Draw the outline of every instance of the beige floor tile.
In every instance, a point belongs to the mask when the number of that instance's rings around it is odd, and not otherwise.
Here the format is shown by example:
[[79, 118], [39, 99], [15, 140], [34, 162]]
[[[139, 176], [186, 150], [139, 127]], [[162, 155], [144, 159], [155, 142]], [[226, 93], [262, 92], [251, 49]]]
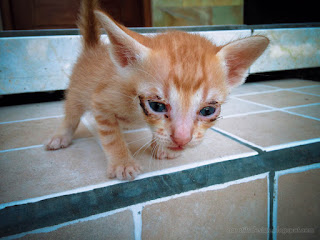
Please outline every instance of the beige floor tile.
[[[56, 151], [46, 151], [42, 148], [37, 148], [0, 153], [0, 188], [2, 192], [0, 199], [1, 203], [42, 196], [85, 186], [97, 184], [104, 182], [109, 181], [106, 176], [107, 168], [107, 160], [102, 150], [94, 138], [78, 139], [68, 148]], [[142, 147], [151, 139], [151, 135], [149, 131], [144, 131], [125, 134], [131, 151], [143, 169], [143, 173], [146, 173], [203, 161], [213, 159], [230, 156], [235, 154], [248, 153], [254, 153], [254, 151], [215, 132], [210, 129], [205, 140], [200, 146], [185, 151], [181, 157], [171, 160], [155, 160], [151, 155], [151, 149]]]
[[297, 141], [310, 139], [319, 137], [320, 127], [320, 122], [315, 120], [309, 119], [283, 112], [276, 111], [274, 112], [254, 114], [246, 116], [236, 117], [221, 120], [216, 126], [218, 128], [235, 135], [260, 146], [265, 147]]
[[98, 239], [104, 240], [108, 239], [121, 240], [127, 240], [134, 239], [134, 225], [133, 221], [132, 214], [128, 209], [126, 211], [114, 214], [113, 215], [93, 220], [81, 222], [74, 224], [65, 226], [54, 231], [46, 233], [42, 233], [32, 234], [26, 236], [18, 239], [25, 240], [39, 240], [43, 239], [50, 240], [61, 240], [65, 239], [72, 240], [100, 240]]
[[282, 234], [278, 233], [276, 238], [280, 240], [289, 239], [295, 240], [310, 239], [320, 239], [320, 230], [319, 226], [320, 220], [320, 207], [319, 203], [320, 197], [320, 169], [315, 169], [304, 172], [287, 174], [279, 177], [278, 188], [278, 202], [277, 225], [279, 229], [309, 229], [315, 233], [301, 233]]
[[64, 114], [63, 103], [63, 101], [57, 101], [59, 102], [39, 103], [14, 106], [4, 107], [0, 107], [0, 122], [15, 121], [33, 118], [47, 117], [54, 116], [58, 116]]
[[[49, 118], [51, 119], [46, 119], [30, 121], [21, 122], [5, 124], [0, 124], [0, 150], [4, 150], [8, 149], [24, 147], [43, 144], [51, 137], [59, 126], [62, 121], [62, 118]], [[88, 137], [92, 136], [86, 127], [81, 123], [78, 128], [75, 134], [75, 138], [81, 138]]]
[[277, 89], [277, 88], [270, 86], [260, 85], [262, 84], [256, 83], [246, 83], [232, 90], [231, 95], [236, 95], [252, 93], [262, 92], [267, 91], [271, 91]]
[[281, 108], [286, 107], [296, 106], [309, 104], [316, 103], [320, 103], [320, 97], [306, 94], [287, 91], [277, 91], [279, 92], [267, 93], [257, 94], [255, 95], [241, 96], [238, 98], [242, 99], [262, 104], [273, 107]]
[[151, 135], [149, 131], [145, 131], [138, 133], [132, 133], [126, 134], [127, 140], [129, 144], [130, 149], [133, 154], [142, 167], [145, 173], [169, 168], [173, 167], [182, 166], [186, 164], [201, 162], [207, 160], [216, 159], [217, 163], [219, 160], [219, 158], [225, 157], [237, 154], [248, 153], [254, 153], [254, 151], [213, 131], [209, 129], [205, 137], [205, 140], [198, 146], [194, 148], [185, 150], [180, 157], [170, 160], [158, 160], [151, 157], [152, 148], [141, 147], [149, 141], [151, 140]]
[[287, 111], [295, 113], [301, 114], [312, 117], [317, 118], [320, 120], [320, 103], [319, 105], [315, 105], [304, 107], [291, 108], [287, 110]]
[[229, 98], [227, 102], [221, 106], [221, 112], [220, 116], [224, 117], [232, 115], [241, 114], [259, 111], [267, 110], [271, 109], [269, 108], [260, 106], [252, 103], [248, 103], [234, 98]]
[[37, 148], [0, 153], [0, 186], [1, 192], [0, 199], [0, 203], [15, 201], [66, 191], [72, 189], [100, 183], [107, 181], [106, 174], [106, 167], [107, 163], [104, 154], [95, 140], [91, 138], [81, 139], [76, 141], [68, 148], [55, 151], [46, 151], [42, 148]]
[[315, 86], [311, 87], [298, 89], [295, 89], [300, 92], [307, 93], [315, 94], [320, 96], [320, 86]]
[[266, 231], [268, 218], [268, 188], [266, 179], [261, 179], [255, 181], [233, 185], [221, 190], [194, 193], [190, 195], [146, 206], [142, 212], [142, 240], [155, 239], [238, 239], [267, 239], [267, 233], [258, 233], [253, 231], [260, 229]]
[[284, 79], [280, 80], [276, 80], [260, 82], [265, 85], [270, 86], [281, 88], [293, 88], [307, 86], [316, 85], [320, 85], [320, 83], [315, 81], [306, 80], [298, 79]]

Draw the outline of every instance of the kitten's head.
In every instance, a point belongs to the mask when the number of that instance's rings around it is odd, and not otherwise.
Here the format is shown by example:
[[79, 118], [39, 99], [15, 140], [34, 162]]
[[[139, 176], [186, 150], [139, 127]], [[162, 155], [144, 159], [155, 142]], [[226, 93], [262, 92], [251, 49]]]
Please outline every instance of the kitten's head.
[[149, 38], [135, 33], [116, 23], [101, 12], [96, 11], [96, 15], [107, 32], [111, 43], [110, 48], [110, 56], [124, 78], [130, 81], [136, 81], [136, 90], [141, 108], [141, 113], [153, 132], [156, 143], [168, 151], [180, 151], [198, 144], [202, 141], [206, 130], [214, 124], [220, 113], [221, 105], [225, 100], [231, 89], [243, 83], [247, 75], [248, 68], [265, 50], [269, 42], [268, 38], [261, 36], [257, 36], [241, 39], [219, 47], [214, 45], [208, 40], [197, 35], [180, 32], [171, 32], [154, 36]]

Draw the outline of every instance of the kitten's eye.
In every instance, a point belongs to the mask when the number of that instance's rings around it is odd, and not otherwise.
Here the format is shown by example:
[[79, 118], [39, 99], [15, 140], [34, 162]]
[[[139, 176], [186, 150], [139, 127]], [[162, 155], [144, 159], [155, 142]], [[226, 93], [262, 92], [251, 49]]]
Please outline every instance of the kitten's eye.
[[200, 111], [200, 115], [205, 116], [209, 116], [215, 113], [216, 109], [215, 108], [211, 106], [209, 106], [202, 108]]
[[155, 112], [166, 112], [167, 110], [166, 105], [162, 103], [158, 102], [149, 101], [149, 105], [151, 109]]

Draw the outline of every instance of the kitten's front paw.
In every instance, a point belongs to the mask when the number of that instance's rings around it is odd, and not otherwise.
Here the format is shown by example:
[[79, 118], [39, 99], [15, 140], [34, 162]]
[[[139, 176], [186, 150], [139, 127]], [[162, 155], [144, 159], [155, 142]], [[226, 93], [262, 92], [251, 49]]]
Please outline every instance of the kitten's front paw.
[[155, 153], [155, 158], [160, 160], [167, 159], [173, 159], [178, 157], [182, 154], [179, 152], [168, 151], [162, 150], [163, 151], [159, 150]]
[[69, 146], [71, 144], [72, 138], [72, 137], [64, 135], [56, 135], [51, 138], [51, 139], [46, 145], [46, 150], [56, 150], [61, 148], [65, 148]]
[[108, 166], [108, 170], [107, 172], [108, 178], [112, 178], [110, 179], [116, 178], [120, 180], [134, 180], [141, 171], [141, 167], [137, 164], [134, 162], [127, 162], [129, 163], [121, 164], [111, 164]]

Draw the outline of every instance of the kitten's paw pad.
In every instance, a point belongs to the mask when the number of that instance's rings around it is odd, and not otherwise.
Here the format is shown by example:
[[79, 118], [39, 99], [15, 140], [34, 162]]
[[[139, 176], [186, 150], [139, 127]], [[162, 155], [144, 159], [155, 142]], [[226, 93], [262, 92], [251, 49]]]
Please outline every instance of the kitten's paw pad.
[[120, 180], [133, 180], [139, 175], [141, 171], [141, 167], [137, 164], [133, 162], [131, 162], [124, 165], [121, 165], [123, 164], [109, 166], [107, 174], [108, 174], [108, 178], [112, 178], [110, 179], [116, 178]]
[[166, 151], [157, 151], [155, 155], [155, 158], [160, 160], [167, 159], [174, 159], [180, 156], [182, 154], [178, 152]]
[[71, 144], [72, 138], [68, 136], [61, 135], [57, 135], [53, 137], [52, 137], [50, 141], [45, 145], [46, 150], [55, 150], [68, 147]]

